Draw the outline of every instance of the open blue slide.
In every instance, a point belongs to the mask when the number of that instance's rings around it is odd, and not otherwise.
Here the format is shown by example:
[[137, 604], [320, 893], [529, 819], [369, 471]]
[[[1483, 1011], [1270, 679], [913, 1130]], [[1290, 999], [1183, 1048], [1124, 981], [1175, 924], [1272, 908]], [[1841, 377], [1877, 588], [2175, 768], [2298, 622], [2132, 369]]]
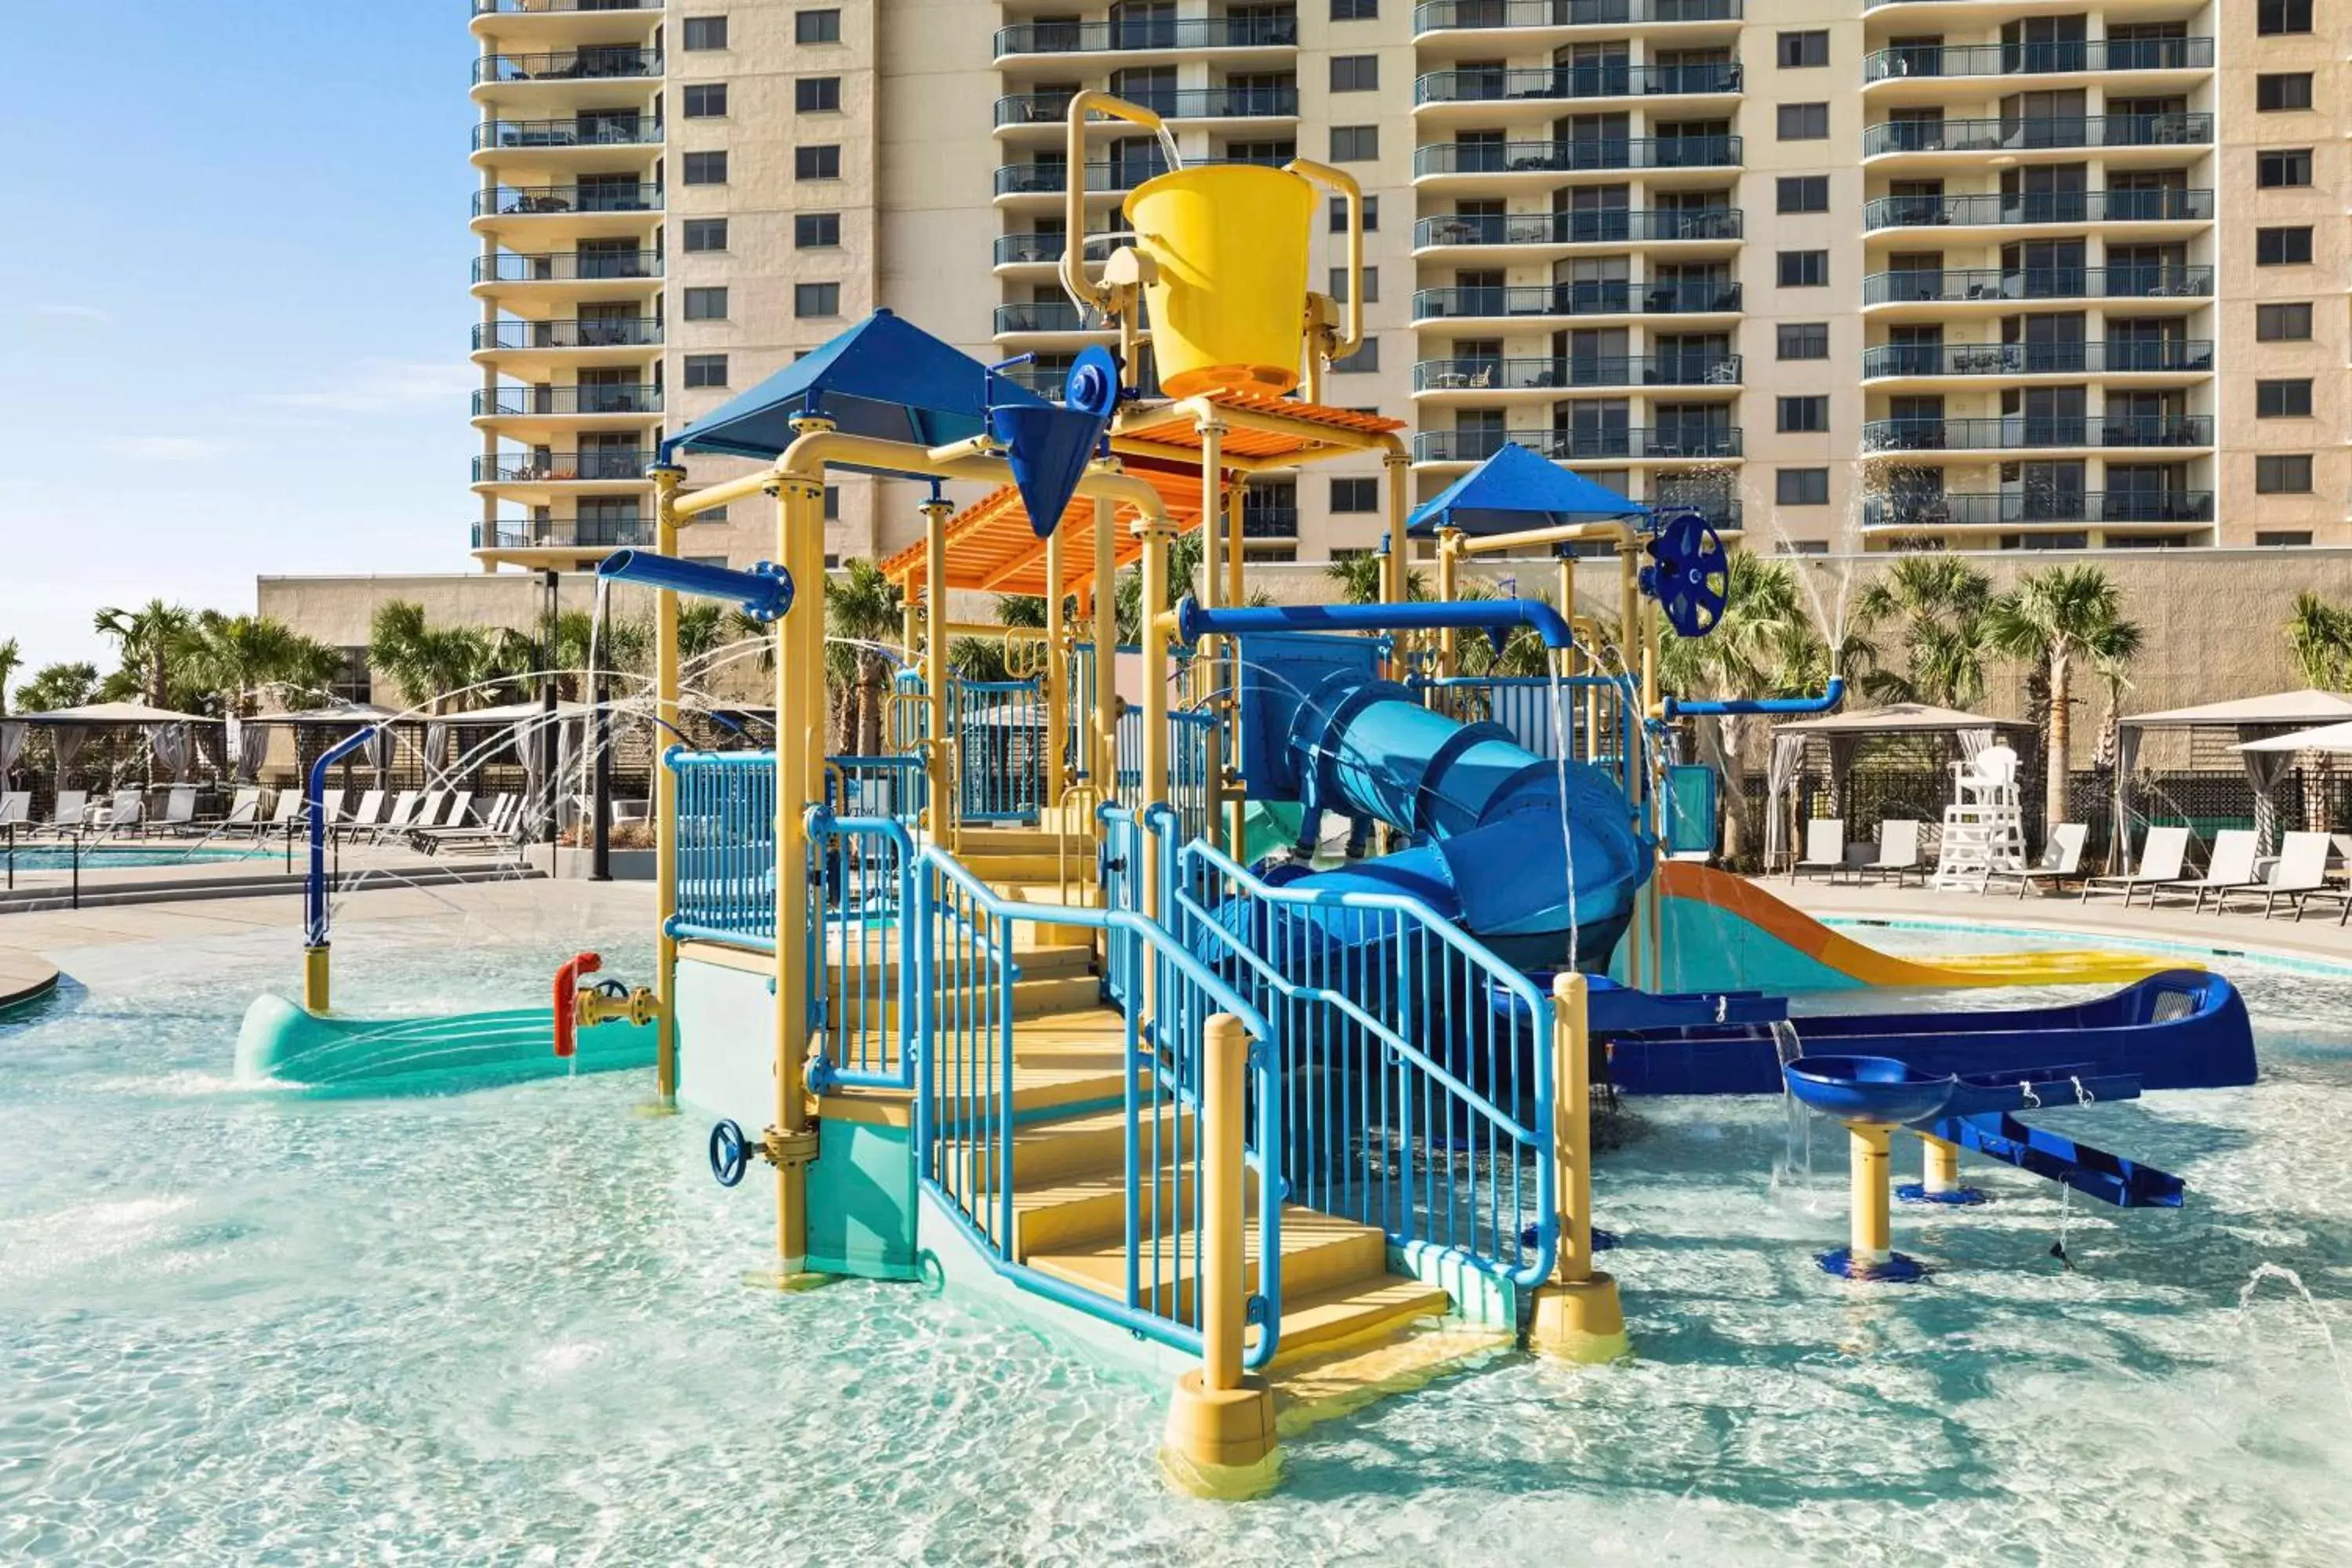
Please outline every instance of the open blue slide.
[[[1412, 839], [1408, 848], [1342, 868], [1297, 878], [1294, 887], [1397, 893], [1418, 899], [1520, 968], [1551, 967], [1564, 961], [1574, 924], [1580, 968], [1602, 970], [1632, 912], [1633, 896], [1654, 862], [1650, 846], [1636, 833], [1628, 803], [1609, 774], [1583, 763], [1561, 764], [1525, 749], [1499, 723], [1460, 723], [1425, 708], [1406, 689], [1376, 675], [1380, 646], [1367, 637], [1270, 631], [1242, 639], [1243, 769], [1253, 800], [1298, 801], [1309, 833], [1324, 811], [1385, 823]], [[1328, 935], [1345, 942], [1345, 910], [1332, 910]]]

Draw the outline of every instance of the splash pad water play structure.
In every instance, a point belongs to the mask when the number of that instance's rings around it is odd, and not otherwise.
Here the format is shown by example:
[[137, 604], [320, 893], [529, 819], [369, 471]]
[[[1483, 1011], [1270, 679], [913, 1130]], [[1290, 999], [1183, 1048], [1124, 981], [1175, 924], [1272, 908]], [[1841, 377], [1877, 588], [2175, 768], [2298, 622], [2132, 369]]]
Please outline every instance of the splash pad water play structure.
[[[575, 963], [549, 1014], [349, 1025], [328, 1012], [326, 905], [313, 900], [306, 1005], [257, 1004], [239, 1066], [281, 1080], [331, 1061], [336, 1083], [408, 1087], [420, 1032], [439, 1050], [495, 1040], [503, 1068], [563, 1072], [653, 1057], [657, 1095], [708, 1120], [712, 1168], [728, 1185], [772, 1169], [779, 1285], [845, 1275], [938, 1282], [1173, 1382], [1162, 1454], [1181, 1485], [1223, 1496], [1271, 1486], [1282, 1437], [1513, 1340], [1570, 1361], [1608, 1362], [1628, 1349], [1616, 1283], [1594, 1264], [1592, 1083], [1664, 1094], [1787, 1092], [1845, 1122], [1856, 1142], [1853, 1237], [1838, 1273], [1895, 1279], [1886, 1163], [1896, 1129], [1919, 1136], [1927, 1198], [1950, 1199], [1963, 1148], [2124, 1206], [2177, 1205], [2179, 1182], [2023, 1120], [2152, 1089], [2250, 1082], [2255, 1067], [2244, 1012], [2225, 981], [2116, 953], [1926, 962], [1885, 956], [1801, 918], [1752, 884], [1664, 858], [1695, 846], [1665, 738], [1681, 718], [1827, 710], [1843, 692], [1761, 702], [1676, 702], [1657, 689], [1659, 624], [1704, 637], [1726, 608], [1722, 542], [1691, 513], [1657, 514], [1514, 448], [1410, 514], [1397, 423], [1320, 403], [1323, 373], [1360, 341], [1361, 195], [1347, 175], [1301, 160], [1284, 168], [1178, 167], [1128, 198], [1136, 243], [1090, 274], [1076, 246], [1062, 261], [1068, 291], [1118, 327], [1120, 353], [1088, 353], [1050, 401], [884, 311], [665, 443], [653, 549], [614, 556], [603, 574], [657, 591], [655, 723], [676, 730], [681, 594], [748, 605], [775, 626], [775, 751], [666, 753], [656, 787], [659, 946], [650, 988], [583, 991]], [[825, 754], [822, 497], [835, 469], [929, 482], [923, 542], [885, 565], [907, 593], [908, 658], [887, 756]], [[1379, 605], [1245, 606], [1239, 527], [1247, 475], [1368, 454], [1381, 460], [1389, 528]], [[2034, 1012], [1788, 1020], [1790, 994], [1849, 986], [2132, 981], [2106, 1003]], [[951, 592], [1037, 593], [1048, 616], [1034, 679], [961, 682], [948, 669]], [[681, 522], [766, 496], [776, 501], [775, 563], [737, 573], [677, 559]], [[1459, 598], [1461, 561], [1528, 549], [1560, 552], [1559, 600]], [[1348, 306], [1307, 292], [1307, 228], [1325, 190], [1348, 215]], [[1549, 674], [1520, 682], [1461, 674], [1459, 639], [1523, 628], [1544, 644]], [[1597, 544], [1615, 558], [1614, 631], [1577, 605], [1569, 552]], [[1171, 604], [1169, 544], [1197, 526], [1204, 543], [1199, 597]], [[1439, 602], [1405, 604], [1407, 539], [1435, 532]], [[1082, 92], [1070, 106], [1075, 164], [1093, 112], [1160, 129], [1150, 110]], [[1118, 649], [1116, 573], [1140, 572], [1142, 646]], [[758, 461], [755, 473], [688, 490], [684, 458], [703, 452]], [[1134, 390], [1147, 299], [1162, 400]], [[1329, 865], [1315, 854], [1331, 816], [1363, 852]], [[1136, 712], [1121, 713], [1119, 658], [1140, 668]], [[944, 483], [990, 487], [958, 515]], [[1288, 824], [1292, 844], [1263, 855], [1267, 820]]]

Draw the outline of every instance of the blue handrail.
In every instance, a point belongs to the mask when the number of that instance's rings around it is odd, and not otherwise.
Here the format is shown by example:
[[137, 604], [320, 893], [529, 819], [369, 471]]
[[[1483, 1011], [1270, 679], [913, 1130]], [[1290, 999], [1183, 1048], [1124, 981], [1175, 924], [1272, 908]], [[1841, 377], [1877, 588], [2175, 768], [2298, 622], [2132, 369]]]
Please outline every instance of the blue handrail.
[[325, 946], [329, 940], [331, 918], [326, 892], [328, 823], [323, 806], [328, 768], [384, 731], [387, 726], [379, 724], [355, 731], [331, 745], [312, 764], [306, 782], [304, 796], [308, 819], [308, 865], [305, 886], [305, 938], [308, 947]]
[[1516, 598], [1435, 603], [1223, 607], [1209, 608], [1188, 595], [1176, 606], [1177, 637], [1189, 645], [1206, 635], [1300, 630], [1372, 631], [1430, 629], [1507, 629], [1523, 625], [1537, 631], [1547, 647], [1558, 652], [1576, 647], [1569, 623], [1551, 606], [1539, 601]]
[[1846, 689], [1843, 677], [1832, 677], [1822, 694], [1813, 697], [1729, 700], [1664, 700], [1665, 718], [1761, 715], [1801, 715], [1826, 713], [1840, 706]]
[[811, 1019], [819, 1045], [808, 1066], [808, 1085], [820, 1095], [837, 1088], [913, 1089], [916, 1079], [915, 989], [919, 959], [914, 889], [916, 853], [910, 836], [898, 820], [871, 816], [837, 816], [824, 805], [811, 806], [804, 818], [813, 863], [807, 922]]

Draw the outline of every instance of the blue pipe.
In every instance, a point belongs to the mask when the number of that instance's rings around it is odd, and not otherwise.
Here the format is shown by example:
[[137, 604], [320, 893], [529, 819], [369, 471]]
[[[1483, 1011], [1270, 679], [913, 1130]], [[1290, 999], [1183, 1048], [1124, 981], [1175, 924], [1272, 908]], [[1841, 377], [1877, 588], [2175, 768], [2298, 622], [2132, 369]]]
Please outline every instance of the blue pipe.
[[305, 794], [307, 806], [309, 842], [305, 897], [306, 946], [322, 947], [328, 943], [330, 919], [326, 889], [326, 856], [328, 827], [323, 808], [324, 789], [329, 768], [385, 730], [383, 723], [357, 730], [331, 745], [314, 761], [308, 776]]
[[1570, 625], [1554, 608], [1539, 601], [1516, 598], [1465, 602], [1208, 608], [1188, 595], [1176, 606], [1178, 641], [1191, 645], [1205, 635], [1286, 631], [1367, 631], [1431, 629], [1485, 629], [1497, 631], [1523, 626], [1536, 630], [1549, 649], [1566, 650], [1575, 646]]
[[699, 563], [641, 549], [622, 549], [606, 557], [596, 569], [599, 578], [636, 583], [700, 597], [732, 601], [754, 619], [767, 624], [780, 619], [789, 611], [794, 594], [790, 573], [776, 563], [761, 562], [747, 571]]
[[1665, 718], [1761, 715], [1785, 716], [1820, 714], [1835, 710], [1842, 702], [1845, 690], [1843, 677], [1832, 677], [1822, 693], [1816, 697], [1735, 700], [1684, 700], [1669, 698], [1664, 702]]

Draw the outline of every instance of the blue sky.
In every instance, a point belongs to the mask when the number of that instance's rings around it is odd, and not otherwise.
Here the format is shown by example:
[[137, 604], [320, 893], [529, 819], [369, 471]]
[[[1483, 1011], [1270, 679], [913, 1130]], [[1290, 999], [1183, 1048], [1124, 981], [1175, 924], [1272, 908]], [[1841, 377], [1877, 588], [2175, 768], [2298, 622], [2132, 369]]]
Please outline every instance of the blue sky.
[[226, 5], [178, 0], [5, 0], [11, 43], [0, 117], [10, 148], [8, 244], [0, 245], [0, 413], [12, 437], [0, 474], [0, 638], [16, 637], [30, 666], [106, 653], [89, 626], [96, 608], [165, 596], [192, 605], [250, 611], [256, 574], [467, 569], [468, 461], [477, 443], [466, 421], [467, 331], [477, 310], [467, 290], [470, 46], [462, 0], [237, 0]]

